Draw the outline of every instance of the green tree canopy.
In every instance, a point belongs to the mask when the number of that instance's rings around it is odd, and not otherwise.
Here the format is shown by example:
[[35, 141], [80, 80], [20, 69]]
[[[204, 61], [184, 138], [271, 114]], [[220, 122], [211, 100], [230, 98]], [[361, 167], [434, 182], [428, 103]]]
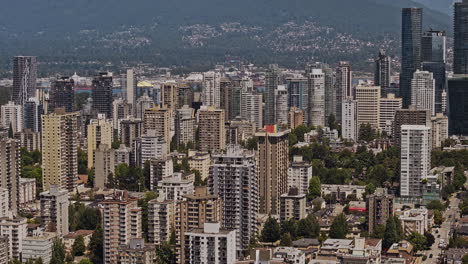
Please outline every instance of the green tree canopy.
[[52, 255], [51, 259], [50, 264], [64, 264], [65, 262], [65, 256], [66, 258], [64, 246], [61, 240], [59, 239], [55, 239], [53, 243], [52, 251]]
[[282, 234], [281, 238], [280, 245], [283, 246], [289, 247], [292, 246], [292, 239], [290, 233], [285, 233], [283, 234]]
[[279, 240], [280, 238], [280, 227], [276, 219], [269, 216], [264, 225], [263, 229], [261, 233], [261, 241], [264, 242], [275, 242]]
[[72, 254], [75, 256], [83, 256], [85, 252], [86, 248], [85, 243], [83, 236], [79, 235], [80, 236], [77, 236], [72, 246]]
[[442, 213], [438, 210], [434, 210], [434, 223], [437, 225], [442, 225], [442, 224], [445, 220]]
[[348, 226], [346, 216], [342, 213], [334, 219], [330, 228], [330, 232], [329, 234], [330, 238], [341, 239], [345, 239], [347, 234], [348, 234]]
[[408, 241], [413, 245], [415, 253], [416, 252], [421, 251], [426, 249], [427, 245], [427, 238], [423, 235], [419, 233], [415, 232], [412, 232], [408, 238]]
[[97, 263], [95, 264], [103, 263], [103, 231], [101, 227], [99, 226], [95, 231], [91, 237], [88, 247], [90, 254], [90, 259], [92, 263]]
[[317, 197], [320, 197], [321, 195], [321, 182], [319, 177], [317, 176], [313, 176], [310, 181], [309, 183], [308, 194], [308, 198], [311, 200]]

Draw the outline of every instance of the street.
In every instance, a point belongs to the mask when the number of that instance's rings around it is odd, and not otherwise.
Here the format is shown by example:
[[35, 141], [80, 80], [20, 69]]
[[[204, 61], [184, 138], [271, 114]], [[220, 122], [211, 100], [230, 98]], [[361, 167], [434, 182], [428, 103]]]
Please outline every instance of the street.
[[[435, 237], [435, 241], [430, 250], [421, 252], [429, 258], [423, 263], [434, 264], [438, 263], [438, 257], [442, 251], [439, 247], [439, 243], [442, 238], [448, 245], [449, 239], [449, 234], [451, 226], [455, 224], [456, 219], [459, 219], [459, 211], [458, 207], [461, 201], [456, 197], [456, 194], [453, 194], [450, 200], [450, 205], [444, 213], [445, 220], [439, 229], [438, 227], [439, 232], [437, 233], [435, 232], [436, 228], [432, 228], [432, 233]], [[430, 258], [429, 257], [431, 253], [434, 257]], [[440, 234], [440, 238], [438, 237]]]

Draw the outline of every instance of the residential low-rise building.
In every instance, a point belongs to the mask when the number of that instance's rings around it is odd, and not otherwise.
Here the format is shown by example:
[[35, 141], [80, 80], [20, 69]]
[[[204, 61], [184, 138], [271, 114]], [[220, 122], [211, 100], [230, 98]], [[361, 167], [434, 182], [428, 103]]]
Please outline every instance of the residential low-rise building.
[[299, 192], [297, 188], [291, 188], [288, 193], [280, 196], [280, 221], [286, 221], [292, 219], [298, 221], [306, 217], [307, 216], [306, 211], [306, 194]]
[[132, 238], [128, 244], [123, 245], [119, 248], [118, 261], [119, 264], [151, 264], [155, 263], [156, 257], [156, 253], [155, 246], [151, 244], [145, 243], [144, 239], [140, 238]]
[[65, 251], [70, 254], [72, 253], [72, 247], [77, 237], [82, 236], [86, 247], [87, 249], [89, 244], [92, 234], [93, 236], [94, 230], [76, 230], [75, 232], [71, 232], [64, 236], [62, 240], [64, 244], [65, 248]]
[[312, 165], [308, 162], [304, 161], [302, 156], [294, 156], [293, 161], [289, 167], [288, 172], [288, 188], [297, 188], [300, 193], [307, 194], [308, 192], [309, 183], [312, 178]]
[[23, 261], [33, 260], [41, 258], [44, 263], [49, 263], [51, 259], [52, 255], [52, 251], [54, 240], [57, 238], [57, 234], [54, 232], [44, 232], [39, 229], [33, 231], [32, 234], [24, 238], [23, 237], [22, 258]]
[[192, 194], [194, 193], [194, 174], [189, 174], [178, 172], [179, 173], [174, 173], [170, 176], [162, 179], [158, 184], [159, 190], [159, 196], [164, 197], [165, 200], [172, 200], [176, 201], [180, 199], [185, 195]]
[[191, 169], [198, 170], [202, 179], [203, 180], [208, 178], [209, 176], [211, 161], [211, 157], [209, 153], [205, 152], [189, 151], [189, 165]]
[[35, 202], [36, 200], [36, 179], [34, 178], [20, 178], [19, 193], [19, 205], [20, 207], [24, 207]]
[[8, 255], [12, 258], [19, 258], [23, 249], [22, 244], [23, 246], [23, 238], [25, 238], [27, 234], [27, 218], [16, 218], [12, 219], [4, 218], [0, 220], [0, 236], [8, 238]]
[[429, 227], [429, 223], [428, 210], [425, 208], [420, 208], [418, 209], [412, 209], [401, 212], [400, 216], [399, 216], [405, 235], [409, 235], [414, 232], [418, 233], [423, 234], [427, 231]]

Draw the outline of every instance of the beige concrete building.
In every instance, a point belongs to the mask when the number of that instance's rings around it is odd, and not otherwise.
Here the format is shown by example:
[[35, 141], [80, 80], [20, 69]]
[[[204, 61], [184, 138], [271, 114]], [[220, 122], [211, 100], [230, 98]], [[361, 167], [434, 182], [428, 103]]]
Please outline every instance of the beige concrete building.
[[52, 232], [56, 232], [59, 236], [63, 236], [69, 234], [69, 217], [68, 206], [69, 208], [68, 191], [61, 189], [56, 185], [51, 185], [49, 191], [43, 192], [40, 195], [41, 211], [41, 215], [42, 225], [46, 231]]
[[108, 181], [108, 177], [111, 173], [114, 174], [115, 168], [115, 154], [113, 149], [111, 149], [109, 145], [104, 144], [100, 144], [98, 148], [94, 152], [94, 157], [95, 161], [94, 168], [94, 187], [104, 189]]
[[21, 207], [25, 207], [30, 204], [35, 203], [36, 199], [36, 179], [34, 178], [20, 178], [19, 197], [19, 206]]
[[364, 124], [369, 124], [375, 129], [379, 129], [380, 102], [380, 87], [376, 86], [358, 85], [355, 90], [355, 98], [358, 102], [358, 119], [357, 117], [359, 127]]
[[102, 208], [103, 229], [104, 237], [104, 264], [111, 264], [118, 263], [120, 247], [128, 244], [132, 238], [142, 238], [141, 229], [141, 208], [137, 206], [137, 199], [130, 198], [127, 191], [116, 191], [113, 195], [113, 197], [108, 198], [101, 202]]
[[177, 144], [186, 144], [190, 143], [195, 144], [195, 113], [194, 109], [186, 105], [176, 111], [175, 126], [175, 135]]
[[145, 110], [144, 119], [144, 133], [148, 133], [150, 130], [154, 130], [154, 134], [155, 136], [163, 138], [167, 145], [167, 149], [170, 149], [171, 135], [171, 109], [164, 107], [154, 107], [156, 108], [147, 109]]
[[0, 264], [7, 264], [9, 260], [9, 255], [8, 246], [9, 242], [7, 237], [0, 237]]
[[8, 237], [8, 254], [10, 258], [19, 258], [22, 252], [23, 239], [27, 236], [27, 218], [16, 218], [10, 219], [6, 218], [2, 218], [0, 221], [0, 237]]
[[98, 118], [91, 120], [87, 128], [87, 141], [88, 163], [88, 168], [91, 169], [94, 165], [94, 152], [101, 144], [105, 144], [108, 146], [112, 146], [113, 136], [113, 126], [111, 120], [106, 120], [104, 114], [98, 114]]
[[274, 133], [265, 132], [258, 132], [254, 135], [258, 136], [257, 166], [259, 178], [259, 189], [260, 207], [259, 212], [262, 214], [269, 214], [278, 215], [280, 212], [280, 202], [279, 200], [281, 195], [287, 193], [287, 186], [289, 155], [288, 135], [290, 131], [288, 130]]
[[15, 216], [19, 205], [19, 194], [20, 176], [21, 170], [20, 145], [20, 141], [8, 138], [2, 138], [0, 141], [0, 187], [7, 189], [9, 193], [8, 197], [8, 201], [9, 209]]
[[280, 200], [280, 221], [286, 221], [292, 219], [299, 221], [307, 216], [306, 211], [306, 193], [299, 193], [298, 188], [291, 188], [287, 194], [281, 195]]
[[151, 264], [156, 263], [156, 250], [155, 246], [151, 244], [145, 243], [144, 239], [140, 238], [132, 239], [127, 245], [122, 245], [119, 250], [119, 254], [118, 261], [119, 264]]
[[448, 127], [448, 117], [444, 115], [441, 113], [437, 113], [435, 116], [431, 117], [432, 131], [431, 129], [432, 141], [432, 148], [438, 148], [442, 146], [443, 141], [444, 141], [449, 138]]
[[54, 232], [44, 232], [41, 230], [34, 230], [31, 235], [29, 235], [23, 239], [22, 258], [23, 261], [34, 260], [41, 258], [44, 263], [50, 263], [51, 258], [52, 256], [53, 244], [58, 235]]
[[295, 107], [291, 107], [289, 111], [288, 126], [289, 129], [294, 129], [298, 127], [299, 126], [304, 124], [304, 111]]
[[205, 223], [222, 222], [222, 217], [223, 213], [222, 206], [222, 202], [217, 196], [208, 194], [208, 191], [206, 187], [198, 187], [193, 195], [186, 195], [184, 200], [177, 203], [175, 220], [176, 224], [176, 255], [177, 263], [181, 264], [186, 262], [184, 248], [185, 250], [185, 233], [190, 231], [195, 228], [202, 228]]
[[255, 130], [256, 130], [253, 124], [247, 120], [241, 119], [242, 118], [237, 118], [235, 119], [230, 121], [226, 123], [226, 144], [239, 145], [243, 142], [254, 136]]
[[162, 85], [161, 92], [161, 97], [162, 105], [167, 108], [171, 110], [172, 112], [176, 110], [178, 107], [178, 93], [179, 95], [178, 89], [178, 85], [175, 83], [171, 82], [169, 83], [165, 83]]
[[162, 245], [164, 242], [169, 241], [171, 234], [175, 227], [175, 217], [176, 201], [173, 200], [155, 199], [148, 202], [148, 241], [156, 245]]
[[380, 131], [385, 131], [388, 135], [392, 135], [393, 131], [393, 124], [395, 119], [395, 115], [397, 110], [402, 109], [402, 98], [396, 98], [394, 94], [390, 93], [385, 97], [380, 99], [379, 125]]
[[190, 151], [189, 152], [189, 160], [188, 160], [190, 168], [193, 169], [198, 170], [200, 173], [201, 177], [203, 180], [208, 178], [209, 176], [210, 169], [211, 163], [211, 157], [209, 153], [208, 152]]
[[43, 179], [43, 187], [44, 191], [49, 190], [49, 185], [59, 185], [61, 189], [65, 189], [69, 191], [73, 191], [75, 187], [78, 173], [77, 146], [78, 146], [77, 125], [77, 113], [67, 113], [62, 109], [55, 109], [54, 113], [42, 116], [42, 157]]
[[200, 150], [203, 151], [210, 151], [208, 152], [223, 150], [225, 149], [226, 140], [225, 121], [224, 110], [218, 109], [211, 107], [203, 107], [198, 111], [199, 127], [199, 132]]
[[387, 188], [378, 188], [373, 195], [367, 195], [366, 200], [366, 221], [368, 225], [368, 232], [373, 233], [376, 227], [380, 225], [385, 225], [389, 217], [393, 216], [394, 204], [394, 196], [388, 193]]
[[21, 146], [25, 148], [29, 151], [31, 152], [36, 150], [40, 151], [41, 149], [41, 133], [39, 132], [35, 132], [28, 128], [24, 129], [19, 133], [15, 133], [15, 139], [17, 139], [21, 142]]

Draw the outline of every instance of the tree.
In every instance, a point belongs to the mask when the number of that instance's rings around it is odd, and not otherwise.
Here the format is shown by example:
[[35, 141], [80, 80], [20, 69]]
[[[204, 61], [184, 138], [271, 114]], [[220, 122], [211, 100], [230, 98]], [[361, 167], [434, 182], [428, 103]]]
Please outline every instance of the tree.
[[35, 264], [44, 264], [42, 258], [39, 258], [35, 260], [34, 263]]
[[89, 259], [90, 257], [91, 262], [95, 264], [102, 264], [103, 262], [103, 231], [101, 227], [98, 227], [95, 231], [91, 237], [88, 247], [90, 254]]
[[445, 209], [445, 207], [443, 203], [438, 200], [434, 200], [430, 201], [427, 205], [427, 209], [431, 210], [435, 210], [444, 211]]
[[59, 239], [55, 239], [53, 243], [52, 251], [52, 255], [51, 259], [50, 264], [64, 264], [65, 262], [65, 256], [66, 258], [64, 246], [61, 240]]
[[81, 264], [93, 264], [93, 262], [92, 262], [88, 259], [83, 259], [78, 263]]
[[431, 233], [426, 231], [424, 234], [424, 235], [426, 239], [427, 244], [426, 245], [426, 249], [430, 249], [435, 242], [435, 238]]
[[377, 134], [370, 124], [361, 124], [360, 128], [359, 129], [359, 140], [369, 142], [375, 139]]
[[80, 236], [77, 236], [72, 246], [72, 252], [73, 256], [83, 256], [85, 252], [86, 248], [85, 243], [83, 236], [79, 235]]
[[138, 206], [141, 208], [142, 212], [142, 232], [145, 239], [147, 239], [149, 222], [148, 218], [149, 210], [149, 201], [150, 201], [157, 198], [157, 194], [155, 192], [151, 191], [150, 192], [146, 192], [144, 198], [139, 200], [138, 201]]
[[78, 153], [77, 151], [78, 157], [78, 174], [87, 174], [88, 166], [88, 160], [87, 153], [80, 148], [78, 148]]
[[317, 197], [320, 197], [321, 195], [321, 182], [319, 177], [317, 176], [313, 176], [309, 183], [308, 192], [308, 196], [309, 200], [311, 200]]
[[383, 239], [385, 234], [386, 228], [386, 226], [384, 225], [377, 225], [375, 228], [374, 232], [370, 235], [374, 238], [376, 238]]
[[434, 222], [435, 224], [440, 226], [445, 220], [442, 213], [438, 210], [434, 210]]
[[174, 246], [166, 242], [165, 241], [156, 251], [157, 263], [164, 264], [171, 264], [175, 263], [175, 257]]
[[96, 230], [97, 226], [99, 222], [100, 224], [101, 218], [99, 209], [86, 206], [82, 203], [77, 202], [77, 203], [69, 205], [69, 221], [70, 231], [74, 231], [82, 229], [89, 230]]
[[468, 264], [468, 254], [465, 254], [462, 260], [463, 262], [463, 264]]
[[399, 236], [396, 222], [394, 217], [391, 217], [387, 219], [385, 231], [383, 239], [383, 248], [388, 249], [389, 247], [395, 243], [399, 242]]
[[293, 239], [296, 239], [297, 235], [298, 224], [297, 223], [294, 219], [290, 219], [288, 220], [282, 221], [280, 225], [281, 234], [289, 233]]
[[284, 233], [281, 237], [280, 245], [283, 246], [289, 247], [292, 246], [292, 239], [290, 233]]
[[298, 237], [309, 238], [316, 238], [319, 236], [320, 232], [320, 227], [319, 223], [316, 218], [312, 215], [309, 215], [305, 218], [300, 220], [297, 225], [297, 235]]
[[348, 226], [346, 216], [342, 213], [334, 219], [330, 228], [330, 238], [341, 239], [345, 239], [348, 232]]
[[269, 216], [264, 225], [264, 227], [261, 233], [261, 241], [264, 242], [270, 242], [272, 243], [278, 241], [280, 238], [280, 227], [276, 219]]
[[413, 233], [412, 232], [408, 238], [408, 241], [413, 245], [415, 252], [420, 251], [426, 249], [427, 245], [427, 240], [425, 236], [420, 234], [421, 233], [414, 232]]

